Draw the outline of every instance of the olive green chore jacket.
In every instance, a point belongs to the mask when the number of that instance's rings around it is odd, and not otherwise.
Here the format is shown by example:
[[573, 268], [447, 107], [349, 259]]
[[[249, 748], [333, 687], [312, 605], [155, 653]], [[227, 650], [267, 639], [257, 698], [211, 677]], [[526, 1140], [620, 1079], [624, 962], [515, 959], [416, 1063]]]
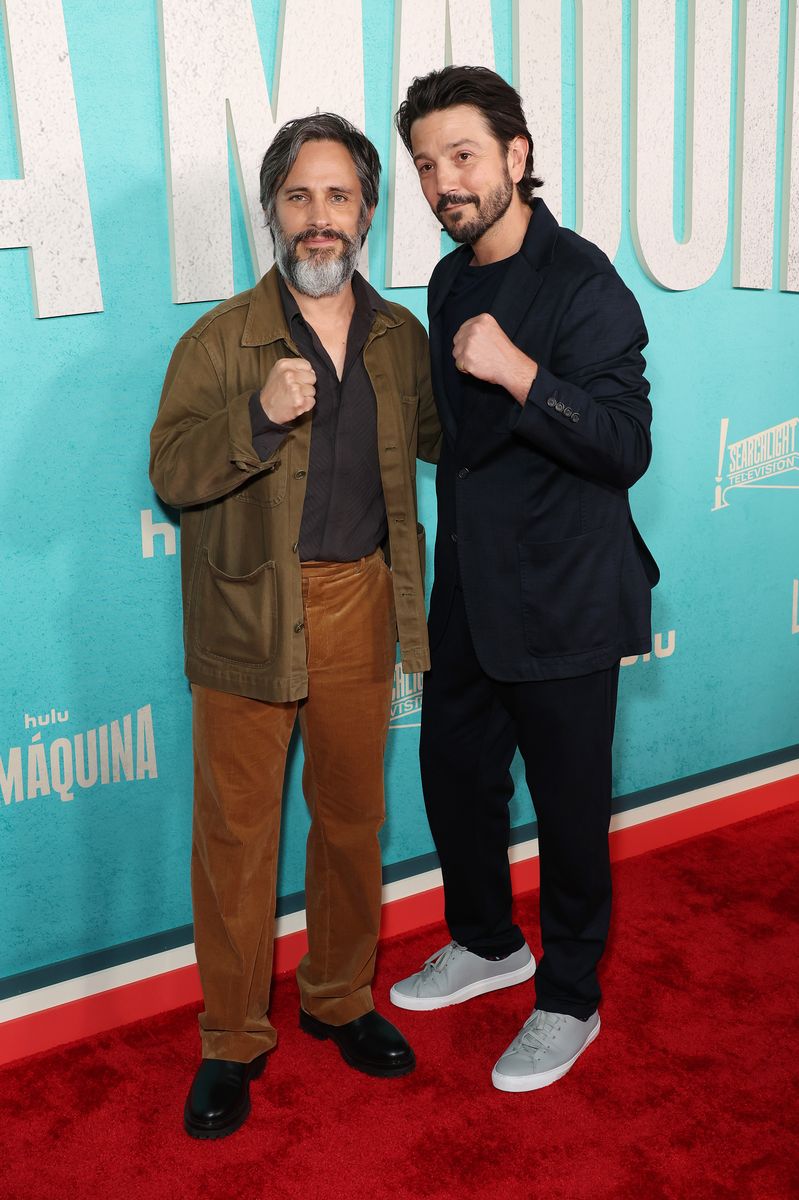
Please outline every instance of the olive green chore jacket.
[[[181, 510], [181, 557], [186, 675], [193, 683], [272, 702], [303, 698], [308, 691], [300, 561], [297, 553], [308, 469], [312, 413], [304, 414], [269, 460], [261, 461], [252, 444], [248, 398], [260, 389], [278, 358], [300, 355], [288, 332], [274, 266], [255, 287], [210, 310], [179, 340], [170, 362], [151, 439], [150, 477], [162, 501]], [[415, 459], [437, 460], [441, 434], [431, 388], [427, 335], [410, 311], [390, 303], [391, 314], [377, 310], [363, 353], [377, 401], [378, 456], [389, 529], [386, 556], [392, 567], [398, 633], [403, 668], [407, 673], [426, 670], [429, 662], [423, 588], [424, 530], [417, 522]]]

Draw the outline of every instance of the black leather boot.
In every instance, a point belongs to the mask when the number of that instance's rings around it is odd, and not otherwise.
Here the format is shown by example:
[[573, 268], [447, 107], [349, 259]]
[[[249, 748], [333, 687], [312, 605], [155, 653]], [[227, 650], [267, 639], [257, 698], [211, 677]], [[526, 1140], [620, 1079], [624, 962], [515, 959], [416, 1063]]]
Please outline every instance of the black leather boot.
[[300, 1009], [300, 1028], [320, 1040], [330, 1039], [336, 1043], [343, 1058], [350, 1066], [369, 1075], [384, 1077], [403, 1076], [415, 1068], [415, 1055], [400, 1031], [374, 1010], [341, 1026], [329, 1025]]
[[227, 1136], [235, 1131], [244, 1123], [250, 1112], [249, 1083], [264, 1072], [267, 1054], [263, 1053], [247, 1064], [221, 1059], [203, 1059], [193, 1081], [184, 1109], [184, 1127], [191, 1137], [206, 1139], [215, 1139]]

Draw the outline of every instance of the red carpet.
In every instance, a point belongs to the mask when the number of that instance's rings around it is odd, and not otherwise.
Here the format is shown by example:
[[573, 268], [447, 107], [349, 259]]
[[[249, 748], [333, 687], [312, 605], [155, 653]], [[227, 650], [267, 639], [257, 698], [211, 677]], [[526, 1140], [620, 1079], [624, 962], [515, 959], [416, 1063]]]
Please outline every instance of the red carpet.
[[[3, 1200], [239, 1200], [368, 1200], [505, 1197], [528, 1200], [794, 1200], [799, 1194], [796, 1130], [798, 1000], [796, 863], [799, 859], [799, 804], [617, 865], [614, 938], [604, 964], [603, 1030], [567, 1078], [547, 1090], [524, 1095], [501, 1095], [490, 1086], [490, 1068], [531, 1008], [529, 984], [438, 1013], [416, 1014], [393, 1011], [387, 1000], [388, 986], [447, 940], [439, 926], [392, 941], [381, 950], [377, 1005], [400, 1025], [415, 1047], [419, 1065], [409, 1078], [387, 1081], [362, 1077], [345, 1066], [332, 1045], [316, 1043], [298, 1030], [294, 979], [279, 980], [271, 1014], [281, 1039], [262, 1079], [252, 1087], [253, 1114], [242, 1131], [221, 1142], [193, 1142], [181, 1131], [182, 1106], [198, 1054], [194, 1008], [186, 1008], [11, 1065], [0, 1072], [3, 1144], [0, 1191]], [[535, 948], [535, 894], [519, 902], [519, 914]]]

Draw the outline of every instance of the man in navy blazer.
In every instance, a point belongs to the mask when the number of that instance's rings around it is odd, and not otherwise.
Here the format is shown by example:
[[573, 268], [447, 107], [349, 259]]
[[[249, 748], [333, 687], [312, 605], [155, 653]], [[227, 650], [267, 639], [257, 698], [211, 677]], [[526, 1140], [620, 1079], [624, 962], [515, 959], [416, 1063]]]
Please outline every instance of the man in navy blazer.
[[642, 354], [648, 338], [638, 304], [601, 249], [559, 225], [535, 191], [533, 146], [517, 92], [485, 67], [451, 67], [414, 80], [396, 118], [400, 135], [413, 156], [426, 200], [460, 247], [439, 262], [430, 281], [428, 302], [433, 384], [445, 437], [437, 470], [438, 530], [429, 623], [432, 665], [425, 678], [420, 753], [425, 804], [442, 867], [451, 943], [391, 990], [392, 1002], [406, 1009], [434, 1010], [530, 979], [537, 966], [513, 915], [508, 855], [511, 760], [519, 748], [537, 815], [541, 874], [540, 916], [543, 953], [536, 977], [534, 1011], [494, 1067], [492, 1083], [504, 1092], [545, 1087], [566, 1073], [599, 1031], [597, 966], [607, 939], [611, 901], [608, 831], [611, 801], [612, 745], [620, 658], [650, 650], [650, 593], [659, 572], [632, 519], [627, 492], [649, 465], [651, 410]]

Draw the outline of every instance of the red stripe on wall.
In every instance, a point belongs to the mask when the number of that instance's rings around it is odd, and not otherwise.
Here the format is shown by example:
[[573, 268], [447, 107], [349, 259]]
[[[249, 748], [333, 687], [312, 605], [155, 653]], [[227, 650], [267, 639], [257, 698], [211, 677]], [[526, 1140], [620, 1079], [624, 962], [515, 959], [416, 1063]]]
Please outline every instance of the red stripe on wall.
[[[0, 1064], [39, 1052], [189, 1003], [202, 1000], [197, 965], [190, 965], [0, 1024]], [[799, 800], [799, 775], [797, 775], [613, 832], [610, 837], [612, 860], [618, 861], [692, 837]], [[443, 889], [439, 887], [384, 904], [380, 935], [382, 940], [443, 920]], [[305, 930], [278, 938], [275, 948], [275, 974], [294, 970], [308, 947]], [[519, 894], [539, 886], [539, 859], [533, 858], [511, 864], [514, 891]]]
[[617, 861], [690, 838], [759, 814], [799, 801], [799, 774], [740, 792], [681, 811], [650, 820], [637, 825], [615, 831], [610, 837], [611, 859]]
[[94, 1034], [195, 1001], [201, 996], [196, 964], [187, 966], [9, 1021], [0, 1025], [0, 1064]]

